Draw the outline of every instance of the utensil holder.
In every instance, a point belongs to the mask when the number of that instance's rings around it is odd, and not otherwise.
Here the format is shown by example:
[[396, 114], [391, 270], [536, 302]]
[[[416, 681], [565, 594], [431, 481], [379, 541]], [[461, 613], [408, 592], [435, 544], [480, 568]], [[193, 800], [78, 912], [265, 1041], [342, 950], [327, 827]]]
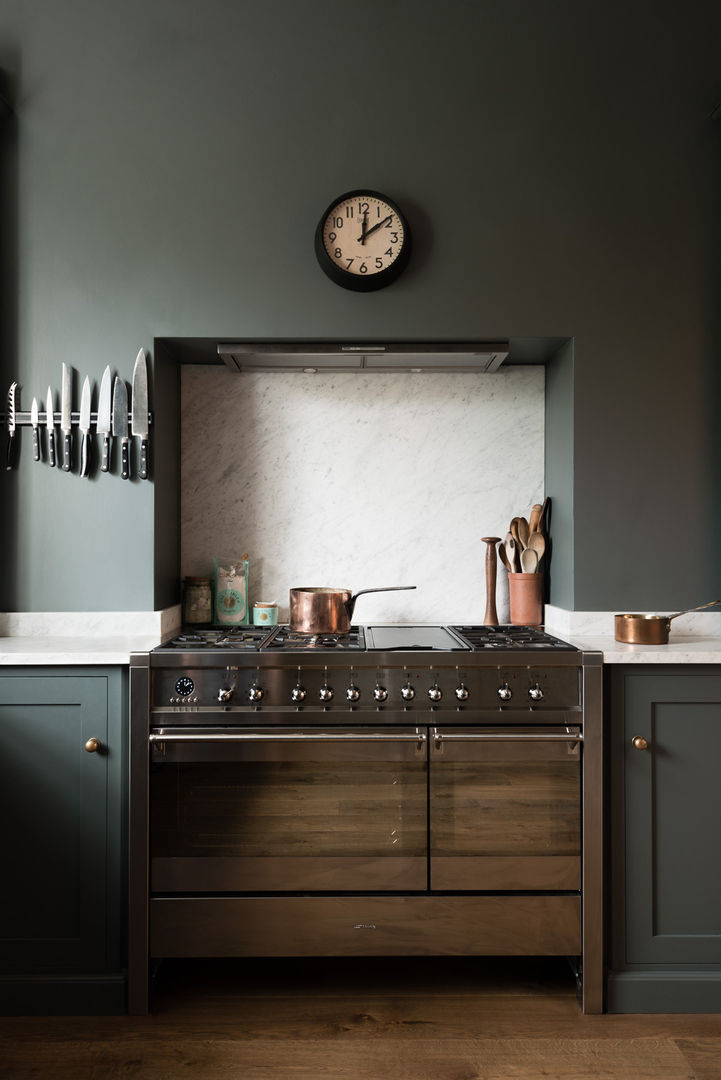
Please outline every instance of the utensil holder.
[[508, 573], [509, 594], [510, 624], [540, 626], [543, 622], [543, 573]]

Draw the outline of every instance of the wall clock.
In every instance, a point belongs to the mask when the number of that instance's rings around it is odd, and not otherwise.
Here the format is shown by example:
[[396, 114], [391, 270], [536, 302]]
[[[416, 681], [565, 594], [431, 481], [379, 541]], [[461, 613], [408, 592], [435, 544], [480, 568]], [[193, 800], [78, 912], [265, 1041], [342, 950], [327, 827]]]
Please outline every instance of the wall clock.
[[315, 237], [315, 249], [319, 264], [331, 280], [345, 288], [358, 291], [372, 291], [386, 286], [396, 279], [407, 265], [410, 252], [410, 233], [407, 222], [397, 205], [386, 196], [374, 191], [362, 189], [348, 192], [336, 198], [326, 210], [317, 226]]

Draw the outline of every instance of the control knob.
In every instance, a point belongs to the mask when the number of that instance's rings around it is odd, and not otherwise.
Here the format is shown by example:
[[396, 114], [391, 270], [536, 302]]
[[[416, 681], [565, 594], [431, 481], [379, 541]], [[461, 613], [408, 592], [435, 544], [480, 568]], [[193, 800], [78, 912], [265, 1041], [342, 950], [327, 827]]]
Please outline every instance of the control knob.
[[357, 702], [360, 697], [360, 689], [352, 683], [346, 691], [346, 696], [349, 702]]
[[415, 690], [413, 686], [409, 683], [408, 683], [401, 687], [401, 696], [404, 701], [412, 701], [415, 696]]
[[544, 696], [543, 690], [537, 682], [531, 687], [529, 688], [528, 693], [529, 698], [534, 702], [538, 702], [542, 700]]
[[306, 697], [307, 691], [302, 685], [298, 684], [294, 686], [291, 692], [291, 697], [293, 702], [302, 702]]
[[333, 700], [334, 695], [334, 691], [332, 687], [326, 684], [320, 688], [319, 695], [321, 701], [325, 702], [329, 702]]
[[264, 696], [264, 692], [263, 688], [256, 684], [254, 684], [249, 688], [248, 695], [250, 702], [260, 702]]
[[388, 690], [383, 686], [377, 683], [373, 692], [374, 699], [378, 702], [385, 702], [388, 697]]
[[455, 695], [458, 701], [466, 701], [469, 696], [469, 691], [465, 684], [461, 683], [456, 687], [455, 691]]
[[226, 703], [230, 701], [234, 693], [235, 687], [221, 687], [218, 692], [218, 701], [221, 703]]
[[500, 700], [505, 702], [510, 700], [512, 696], [512, 691], [508, 684], [504, 682], [497, 690], [497, 694]]
[[436, 683], [428, 689], [428, 695], [429, 699], [433, 702], [437, 702], [441, 700], [442, 696], [442, 691], [440, 687]]

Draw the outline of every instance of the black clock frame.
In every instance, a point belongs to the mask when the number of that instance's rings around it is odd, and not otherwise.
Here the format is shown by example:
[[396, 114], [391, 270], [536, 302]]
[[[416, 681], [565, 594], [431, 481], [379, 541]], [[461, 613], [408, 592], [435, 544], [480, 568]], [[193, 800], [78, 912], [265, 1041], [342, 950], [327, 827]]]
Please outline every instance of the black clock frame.
[[[318, 224], [315, 235], [315, 250], [318, 261], [325, 274], [336, 284], [353, 291], [368, 292], [385, 287], [395, 281], [407, 266], [409, 260], [411, 247], [411, 234], [406, 218], [394, 201], [382, 193], [368, 189], [356, 189], [344, 193], [334, 198], [323, 214]], [[343, 269], [328, 255], [323, 242], [323, 229], [328, 216], [337, 205], [348, 199], [365, 196], [380, 199], [389, 206], [400, 222], [403, 228], [403, 243], [400, 251], [396, 258], [389, 266], [375, 274], [364, 276], [351, 274]]]

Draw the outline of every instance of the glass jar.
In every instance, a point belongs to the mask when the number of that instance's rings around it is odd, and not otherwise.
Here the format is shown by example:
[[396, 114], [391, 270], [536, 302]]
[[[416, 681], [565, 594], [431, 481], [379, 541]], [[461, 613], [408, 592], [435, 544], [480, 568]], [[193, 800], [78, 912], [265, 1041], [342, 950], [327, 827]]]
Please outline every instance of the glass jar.
[[184, 582], [183, 605], [183, 625], [195, 625], [210, 624], [212, 617], [212, 595], [210, 578], [204, 577], [185, 577]]

